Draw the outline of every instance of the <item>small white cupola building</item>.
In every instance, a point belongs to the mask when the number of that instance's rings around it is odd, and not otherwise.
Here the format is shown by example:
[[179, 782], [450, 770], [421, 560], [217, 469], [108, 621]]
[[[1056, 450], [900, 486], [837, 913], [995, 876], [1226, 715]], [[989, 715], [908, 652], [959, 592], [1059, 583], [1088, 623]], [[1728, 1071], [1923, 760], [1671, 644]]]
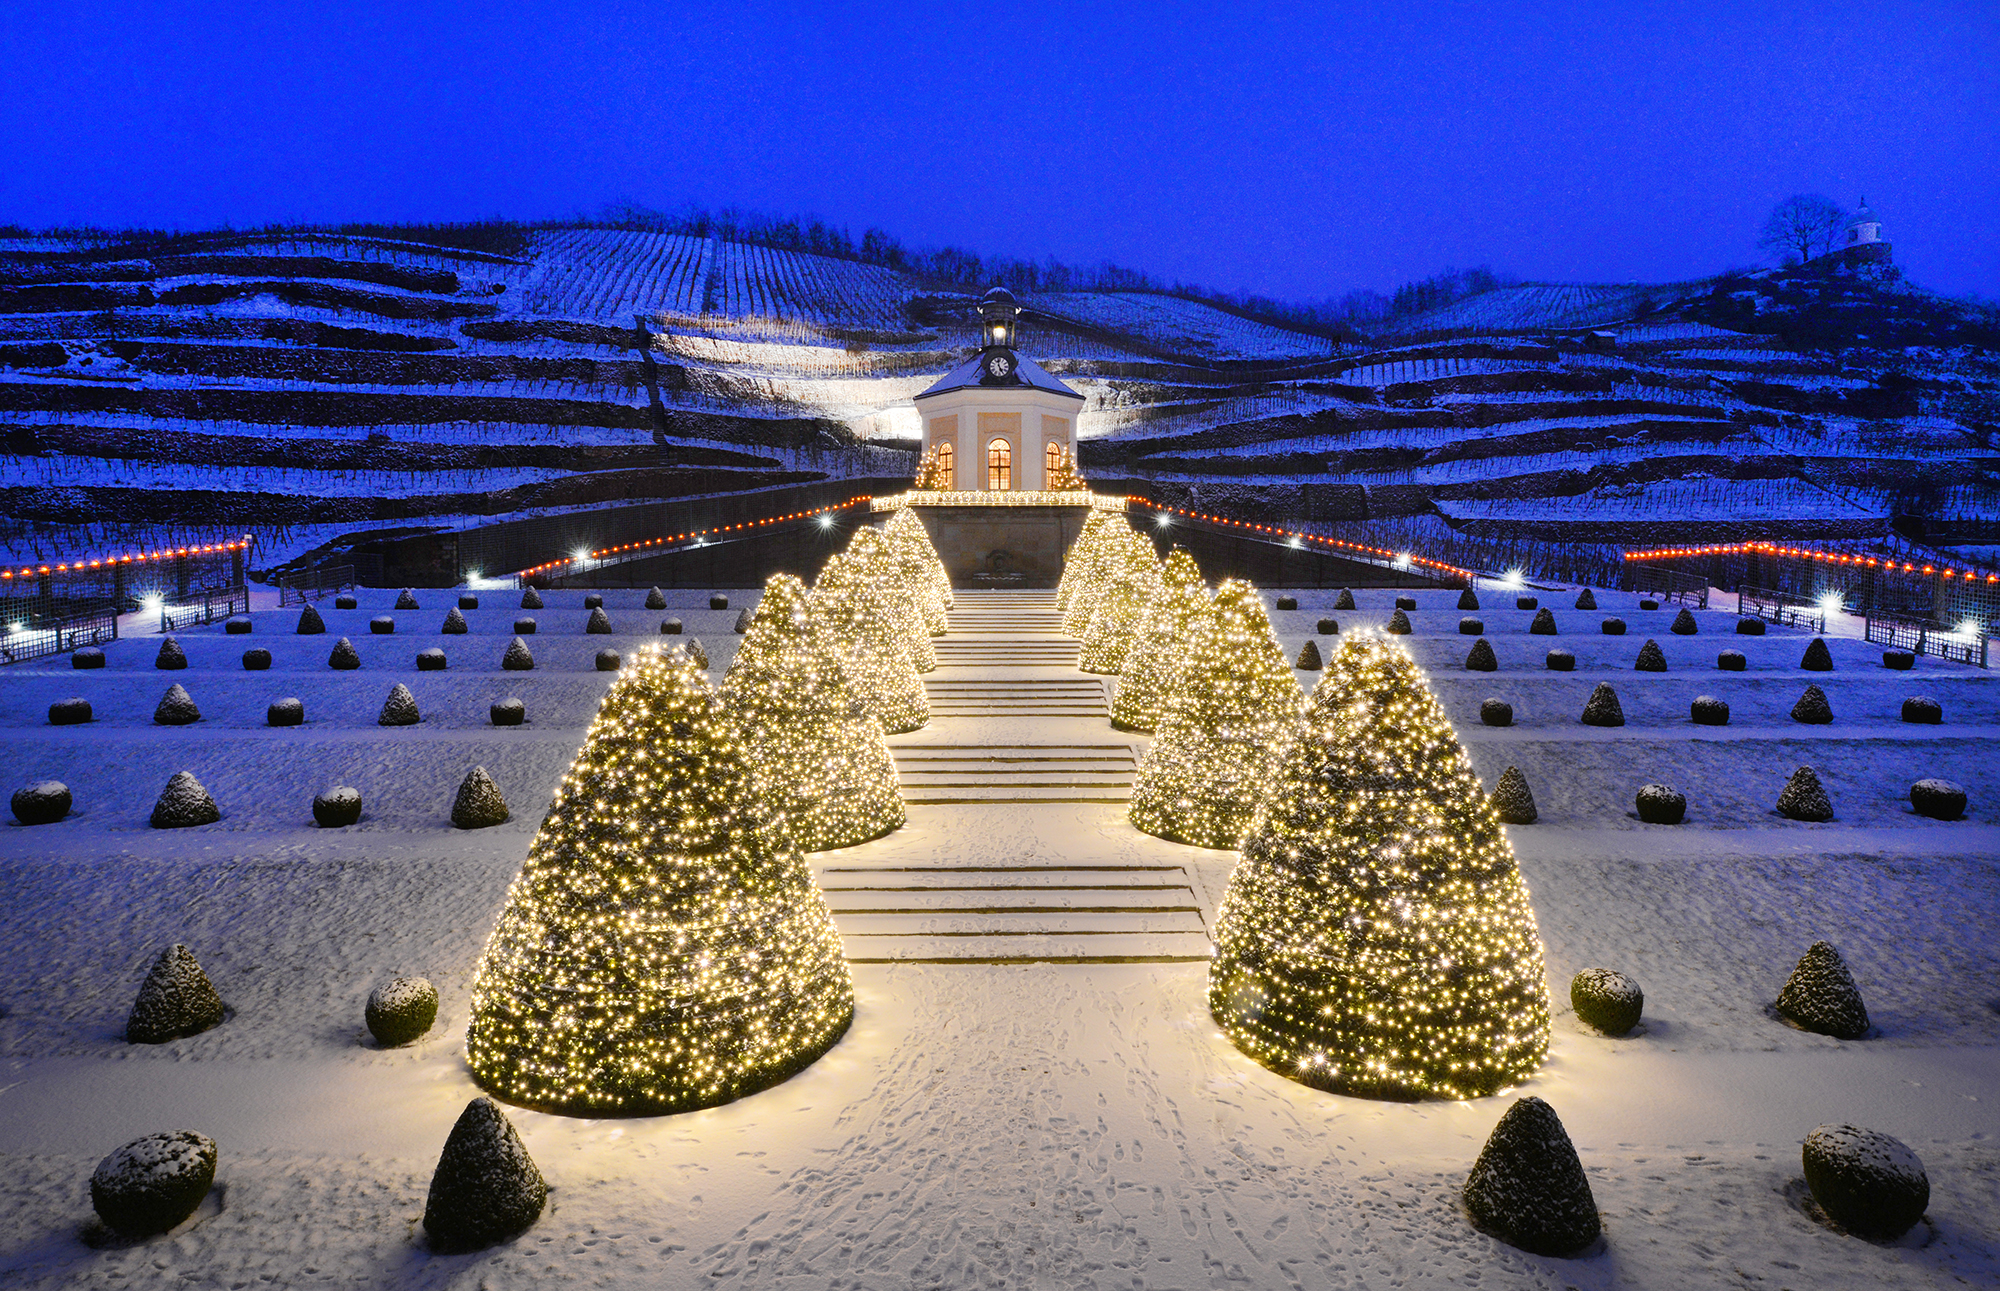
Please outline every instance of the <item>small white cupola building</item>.
[[1858, 209], [1846, 229], [1846, 247], [1881, 241], [1881, 225], [1876, 215], [1868, 205], [1864, 196]]
[[1020, 306], [1011, 292], [995, 286], [978, 302], [982, 348], [917, 396], [914, 401], [922, 422], [923, 455], [934, 461], [949, 490], [1041, 491], [1058, 461], [1073, 460], [1076, 425], [1085, 398], [1031, 360], [1018, 355], [1016, 348]]

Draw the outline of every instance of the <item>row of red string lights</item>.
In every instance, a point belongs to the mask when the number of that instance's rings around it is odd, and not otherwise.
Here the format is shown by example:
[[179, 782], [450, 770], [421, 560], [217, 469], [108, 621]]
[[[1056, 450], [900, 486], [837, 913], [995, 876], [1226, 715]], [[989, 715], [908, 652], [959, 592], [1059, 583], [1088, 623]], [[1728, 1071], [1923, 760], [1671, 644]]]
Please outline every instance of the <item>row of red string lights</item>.
[[1660, 560], [1713, 555], [1756, 554], [1812, 560], [1820, 563], [1895, 572], [1933, 574], [1946, 578], [1964, 578], [1968, 583], [1983, 581], [1990, 584], [2000, 584], [2000, 574], [1983, 574], [1973, 570], [1957, 570], [1952, 568], [1805, 548], [1790, 547], [1761, 541], [1700, 546], [1670, 547], [1622, 553], [1626, 561]]
[[247, 537], [235, 542], [161, 550], [149, 553], [139, 553], [25, 566], [18, 569], [0, 569], [0, 580], [19, 578], [34, 578], [44, 575], [110, 568], [115, 566], [247, 550], [253, 541]]
[[762, 519], [617, 545], [591, 551], [580, 557], [565, 557], [518, 571], [518, 577], [534, 576], [577, 563], [579, 559], [602, 560], [613, 556], [692, 542], [706, 537], [750, 530], [844, 510], [871, 502], [872, 495], [855, 495], [841, 504], [768, 517]]
[[1160, 504], [1138, 495], [1127, 495], [1127, 503], [1151, 508], [1160, 512], [1215, 524], [1242, 529], [1302, 543], [1310, 543], [1392, 560], [1407, 560], [1410, 564], [1469, 578], [1476, 576], [1474, 571], [1411, 554], [1284, 528], [1280, 526], [1259, 524]]

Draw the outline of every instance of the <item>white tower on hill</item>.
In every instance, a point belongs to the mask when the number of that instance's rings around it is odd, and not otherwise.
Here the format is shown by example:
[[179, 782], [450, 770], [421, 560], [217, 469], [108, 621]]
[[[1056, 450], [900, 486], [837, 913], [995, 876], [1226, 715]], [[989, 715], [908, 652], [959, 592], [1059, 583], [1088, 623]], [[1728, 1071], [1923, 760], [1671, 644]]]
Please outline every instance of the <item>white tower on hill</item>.
[[1881, 223], [1867, 204], [1864, 196], [1858, 209], [1846, 228], [1845, 246], [1854, 246], [1881, 241]]

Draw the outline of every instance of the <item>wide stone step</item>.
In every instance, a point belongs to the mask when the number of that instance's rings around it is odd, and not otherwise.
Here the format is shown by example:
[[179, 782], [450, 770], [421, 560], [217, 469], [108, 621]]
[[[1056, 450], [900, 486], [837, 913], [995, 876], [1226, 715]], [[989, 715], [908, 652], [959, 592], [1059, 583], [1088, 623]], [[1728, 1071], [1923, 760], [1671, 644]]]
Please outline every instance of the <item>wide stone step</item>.
[[1112, 932], [1099, 934], [997, 932], [989, 935], [954, 937], [921, 934], [842, 936], [848, 959], [856, 963], [919, 963], [981, 965], [1045, 963], [1076, 964], [1103, 963], [1198, 963], [1210, 960], [1210, 942], [1205, 933]]

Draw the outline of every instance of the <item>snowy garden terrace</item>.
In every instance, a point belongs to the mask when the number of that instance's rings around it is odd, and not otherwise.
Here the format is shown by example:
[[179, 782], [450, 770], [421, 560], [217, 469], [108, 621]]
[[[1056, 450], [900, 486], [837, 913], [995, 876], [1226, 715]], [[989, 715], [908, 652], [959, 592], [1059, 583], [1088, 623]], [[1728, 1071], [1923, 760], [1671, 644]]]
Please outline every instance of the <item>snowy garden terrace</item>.
[[[1237, 854], [1151, 838], [1127, 822], [1130, 770], [1152, 743], [1107, 721], [1116, 679], [1076, 670], [1076, 644], [1028, 594], [961, 592], [929, 675], [930, 723], [893, 739], [909, 820], [884, 838], [810, 857], [852, 962], [857, 1017], [828, 1056], [785, 1083], [717, 1109], [604, 1121], [506, 1110], [553, 1190], [527, 1235], [475, 1255], [430, 1255], [414, 1237], [440, 1144], [473, 1093], [464, 1045], [475, 962], [540, 819], [615, 674], [597, 670], [602, 647], [630, 656], [676, 618], [721, 677], [757, 590], [602, 591], [611, 633], [587, 634], [583, 591], [481, 592], [462, 635], [438, 631], [460, 592], [359, 592], [351, 610], [320, 602], [326, 635], [297, 636], [298, 609], [257, 604], [251, 633], [181, 632], [187, 669], [156, 670], [157, 636], [117, 641], [98, 672], [53, 661], [0, 670], [0, 707], [16, 781], [63, 779], [76, 807], [60, 824], [0, 830], [12, 969], [0, 1008], [0, 1149], [8, 1212], [0, 1259], [10, 1285], [319, 1278], [417, 1286], [598, 1284], [1064, 1286], [1357, 1285], [1685, 1287], [1752, 1278], [1789, 1286], [1920, 1288], [2000, 1277], [1994, 1176], [2000, 1094], [2000, 975], [1987, 931], [2000, 881], [2000, 695], [1990, 674], [1928, 658], [1899, 673], [1860, 639], [1827, 636], [1832, 671], [1802, 669], [1809, 631], [1739, 635], [1724, 607], [1693, 611], [1694, 636], [1669, 630], [1679, 607], [1600, 587], [1597, 610], [1571, 609], [1576, 589], [1514, 589], [1481, 580], [1471, 610], [1456, 589], [1356, 590], [1267, 588], [1261, 596], [1287, 658], [1391, 624], [1397, 595], [1414, 600], [1406, 645], [1488, 789], [1511, 765], [1533, 789], [1537, 820], [1505, 828], [1532, 897], [1555, 1015], [1548, 1062], [1501, 1097], [1398, 1103], [1325, 1093], [1254, 1064], [1217, 1032], [1205, 993], [1207, 946]], [[1458, 1202], [1467, 1171], [1502, 1110], [1523, 1093], [1549, 1099], [1575, 1142], [1604, 1224], [1605, 1244], [1575, 1261], [1528, 1255], [1474, 1230]], [[1893, 1132], [1921, 1155], [1931, 1183], [1928, 1218], [1904, 1241], [1872, 1245], [1830, 1230], [1808, 1210], [1798, 1140], [1825, 1121]], [[174, 1236], [136, 1245], [86, 1246], [89, 1171], [117, 1142], [182, 1125], [219, 1140], [218, 1192]], [[139, 978], [163, 945], [190, 945], [230, 1009], [220, 1027], [161, 1046], [126, 1045], [120, 1029]], [[1786, 1026], [1770, 1004], [1808, 944], [1835, 943], [1867, 1001], [1872, 1031], [1848, 1042]], [[378, 1048], [360, 1021], [371, 988], [406, 972], [438, 985], [437, 1025], [407, 1048]], [[1568, 1007], [1571, 975], [1615, 967], [1644, 985], [1644, 1022], [1622, 1038], [1601, 1035]], [[193, 770], [222, 810], [208, 827], [155, 831], [146, 816], [161, 783]], [[488, 769], [513, 814], [487, 830], [451, 827], [452, 792], [472, 765]], [[1815, 766], [1835, 808], [1822, 824], [1779, 817], [1772, 803], [1799, 764]], [[1967, 786], [1967, 819], [1938, 822], [1910, 811], [1909, 783], [1937, 774]], [[1679, 826], [1639, 821], [1633, 794], [1651, 780], [1679, 786], [1689, 803]], [[317, 829], [310, 799], [335, 782], [362, 790], [360, 823]], [[1626, 724], [1588, 727], [1577, 719], [1599, 681], [1616, 688]], [[177, 681], [201, 707], [184, 727], [150, 721], [161, 692]], [[416, 726], [378, 725], [384, 694], [400, 682], [422, 710]], [[536, 618], [531, 671], [499, 667], [521, 617]], [[1833, 721], [1805, 724], [1790, 715], [1807, 684], [1824, 690]], [[50, 703], [88, 697], [94, 721], [51, 727]], [[266, 726], [267, 704], [302, 697], [303, 726]], [[1912, 694], [1938, 700], [1940, 725], [1900, 720]], [[1688, 720], [1701, 695], [1729, 703], [1726, 727]], [[1474, 617], [1497, 669], [1466, 670]], [[524, 725], [492, 726], [491, 703], [522, 699]], [[345, 634], [361, 667], [330, 670], [328, 648]], [[1661, 645], [1665, 672], [1633, 670], [1647, 640]], [[1508, 726], [1481, 719], [1489, 697], [1512, 705]], [[244, 671], [245, 647], [271, 651], [269, 671]], [[427, 648], [450, 655], [441, 673], [412, 666]], [[1529, 630], [1547, 608], [1557, 635]]]

